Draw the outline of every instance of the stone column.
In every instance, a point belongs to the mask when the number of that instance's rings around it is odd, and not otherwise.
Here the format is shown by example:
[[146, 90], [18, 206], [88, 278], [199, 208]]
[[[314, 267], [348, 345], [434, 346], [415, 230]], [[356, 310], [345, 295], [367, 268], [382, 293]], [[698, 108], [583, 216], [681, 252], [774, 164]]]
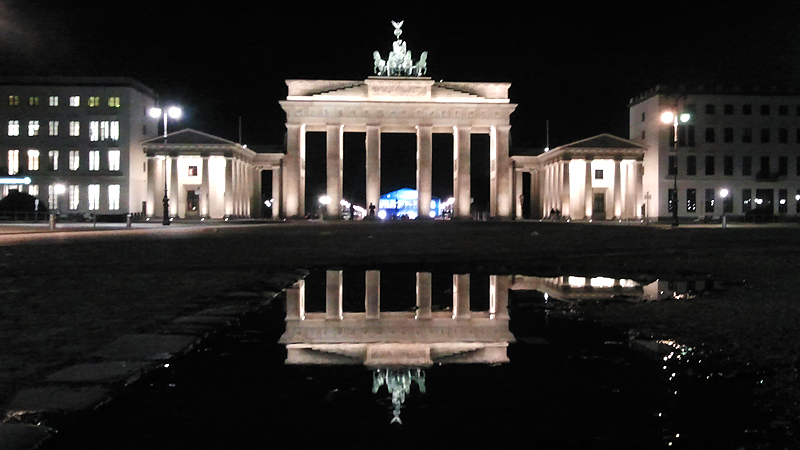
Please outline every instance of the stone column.
[[366, 319], [378, 319], [380, 314], [380, 270], [367, 270], [365, 274], [365, 313]]
[[225, 180], [224, 203], [224, 216], [230, 216], [234, 214], [233, 205], [233, 169], [234, 159], [231, 157], [225, 157]]
[[305, 280], [300, 280], [286, 290], [286, 321], [297, 320], [305, 320]]
[[571, 218], [571, 198], [570, 175], [570, 160], [566, 160], [561, 163], [562, 169], [561, 201], [561, 214], [563, 218]]
[[200, 210], [201, 217], [210, 217], [210, 185], [209, 162], [209, 155], [205, 154], [202, 157], [201, 177]]
[[431, 304], [431, 286], [432, 274], [429, 272], [416, 272], [416, 308], [415, 319], [432, 319]]
[[157, 164], [159, 161], [153, 156], [147, 156], [147, 195], [146, 200], [147, 202], [145, 214], [149, 217], [155, 216], [158, 209], [156, 206], [156, 202], [158, 198], [156, 182], [157, 180]]
[[377, 210], [381, 193], [380, 190], [381, 168], [380, 159], [381, 161], [381, 138], [380, 127], [375, 125], [368, 125], [366, 131], [366, 203], [365, 207], [369, 212], [369, 205], [374, 204]]
[[643, 218], [642, 212], [643, 196], [643, 161], [639, 160], [634, 162], [635, 171], [634, 169], [634, 217]]
[[305, 203], [305, 197], [304, 193], [305, 183], [305, 138], [306, 136], [305, 125], [295, 124], [287, 124], [287, 152], [283, 161], [282, 186], [281, 193], [283, 197], [282, 204], [283, 213], [285, 218], [299, 218], [304, 215]]
[[590, 220], [592, 219], [593, 211], [593, 203], [594, 201], [592, 185], [593, 176], [592, 169], [592, 163], [593, 159], [589, 158], [585, 158], [584, 197], [584, 209], [585, 219]]
[[470, 158], [470, 127], [455, 126], [453, 129], [454, 135], [454, 159], [453, 174], [454, 186], [453, 190], [454, 196], [454, 200], [453, 213], [456, 218], [471, 218], [471, 189], [470, 185], [471, 181], [470, 174], [471, 163]]
[[490, 297], [490, 303], [489, 307], [490, 319], [508, 319], [508, 293], [511, 283], [511, 276], [507, 275], [490, 275], [489, 279]]
[[284, 199], [282, 193], [282, 169], [280, 165], [277, 165], [272, 168], [272, 218], [285, 217], [285, 208], [283, 204]]
[[509, 138], [510, 126], [505, 125], [491, 127], [490, 132], [490, 210], [492, 216], [507, 219], [511, 219], [513, 215], [513, 206], [515, 201], [512, 197], [513, 192], [512, 187], [512, 172], [511, 161], [509, 155]]
[[515, 218], [519, 220], [523, 218], [523, 205], [524, 201], [523, 186], [523, 170], [514, 170], [514, 192], [515, 214]]
[[621, 171], [621, 160], [615, 158], [614, 163], [614, 186], [613, 188], [614, 192], [613, 196], [614, 214], [613, 214], [616, 219], [621, 219], [622, 213]]
[[453, 319], [470, 319], [470, 274], [453, 274]]
[[326, 130], [327, 152], [327, 194], [331, 201], [327, 206], [326, 217], [337, 218], [341, 217], [341, 207], [340, 203], [343, 195], [343, 143], [344, 125], [328, 125]]
[[179, 192], [178, 173], [178, 156], [174, 156], [170, 158], [171, 166], [169, 195], [170, 201], [170, 214], [172, 217], [181, 216], [179, 211], [183, 211], [185, 207], [181, 202], [181, 193]]
[[343, 289], [342, 270], [326, 270], [326, 312], [325, 316], [326, 320], [341, 320], [343, 317], [342, 303], [343, 305]]
[[543, 218], [542, 210], [541, 187], [541, 178], [542, 170], [534, 170], [530, 172], [531, 181], [530, 186], [530, 215], [531, 219]]
[[417, 218], [424, 219], [430, 218], [429, 214], [431, 210], [430, 205], [432, 197], [432, 126], [417, 126], [417, 159], [416, 186], [418, 194], [418, 205]]

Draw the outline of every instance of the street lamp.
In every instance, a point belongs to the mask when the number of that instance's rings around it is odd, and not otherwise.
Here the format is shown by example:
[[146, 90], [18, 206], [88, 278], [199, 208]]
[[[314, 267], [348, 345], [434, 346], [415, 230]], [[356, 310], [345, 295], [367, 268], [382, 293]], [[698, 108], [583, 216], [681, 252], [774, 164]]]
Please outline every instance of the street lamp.
[[678, 192], [677, 188], [678, 168], [678, 127], [679, 123], [685, 123], [689, 121], [691, 117], [689, 113], [683, 113], [677, 114], [671, 111], [665, 111], [661, 116], [662, 122], [666, 124], [673, 123], [674, 135], [673, 141], [674, 145], [674, 168], [673, 191], [673, 222], [672, 226], [676, 228], [679, 224], [678, 217]]
[[320, 220], [324, 220], [324, 212], [327, 208], [327, 207], [331, 202], [332, 201], [331, 197], [327, 195], [322, 195], [324, 196], [319, 197], [319, 203], [321, 204], [320, 211]]
[[726, 228], [726, 218], [725, 214], [726, 204], [726, 200], [729, 194], [729, 190], [725, 188], [724, 188], [720, 190], [720, 195], [723, 200], [722, 203], [722, 228]]
[[[149, 110], [149, 115], [153, 118], [157, 118], [161, 117], [163, 112], [163, 132], [164, 142], [166, 145], [167, 139], [167, 128], [168, 118], [179, 119], [183, 111], [178, 106], [171, 106], [163, 109], [154, 107]], [[166, 169], [168, 168], [166, 163], [167, 159], [165, 155], [164, 162], [164, 196], [162, 200], [163, 206], [163, 216], [162, 225], [170, 225], [169, 208], [169, 204]]]

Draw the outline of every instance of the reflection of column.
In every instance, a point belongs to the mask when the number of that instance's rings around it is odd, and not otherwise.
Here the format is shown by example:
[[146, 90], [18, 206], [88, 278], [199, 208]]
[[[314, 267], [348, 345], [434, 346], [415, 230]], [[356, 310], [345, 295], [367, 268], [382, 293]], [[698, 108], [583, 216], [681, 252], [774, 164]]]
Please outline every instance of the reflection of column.
[[365, 314], [367, 319], [375, 319], [379, 318], [380, 312], [380, 271], [376, 270], [367, 270], [365, 274]]
[[283, 188], [282, 190], [283, 200], [282, 204], [285, 217], [289, 218], [293, 217], [297, 218], [303, 216], [305, 199], [304, 194], [305, 181], [304, 176], [305, 142], [305, 125], [295, 124], [287, 124], [287, 152], [283, 162]]
[[379, 126], [368, 125], [366, 129], [366, 203], [365, 207], [369, 210], [369, 205], [372, 204], [377, 208], [379, 204], [380, 195], [381, 155], [381, 135]]
[[305, 320], [305, 280], [300, 280], [286, 290], [286, 309], [287, 313], [286, 318], [287, 321], [294, 320]]
[[179, 191], [178, 176], [178, 157], [171, 157], [171, 168], [169, 196], [170, 198], [170, 216], [179, 216], [179, 211], [183, 211], [183, 207], [179, 209], [179, 205], [182, 205], [181, 200], [181, 196]]
[[614, 159], [615, 166], [614, 179], [614, 194], [613, 200], [614, 210], [614, 214], [613, 214], [616, 219], [620, 219], [622, 215], [622, 207], [621, 184], [621, 159]]
[[416, 304], [417, 308], [415, 318], [418, 319], [429, 319], [432, 317], [431, 308], [431, 284], [432, 274], [429, 272], [416, 272]]
[[227, 216], [233, 215], [233, 169], [234, 159], [230, 157], [225, 157], [225, 176], [224, 207], [224, 215]]
[[200, 196], [200, 211], [201, 217], [208, 217], [210, 214], [210, 194], [209, 190], [210, 188], [209, 165], [209, 155], [202, 155], [202, 168]]
[[431, 210], [430, 206], [432, 194], [432, 130], [431, 126], [417, 126], [417, 180], [418, 204], [417, 217], [423, 219], [430, 218], [429, 214]]
[[490, 275], [489, 279], [490, 297], [489, 313], [491, 319], [508, 319], [508, 292], [511, 285], [511, 275]]
[[470, 274], [453, 274], [453, 319], [470, 319]]
[[454, 172], [453, 177], [454, 185], [453, 189], [454, 197], [453, 215], [457, 218], [467, 218], [471, 217], [470, 209], [471, 207], [470, 174], [471, 161], [470, 163], [470, 127], [465, 127], [457, 126], [453, 128], [454, 134]]
[[512, 199], [511, 164], [509, 153], [509, 138], [510, 126], [505, 125], [501, 126], [492, 126], [490, 132], [490, 176], [490, 211], [493, 216], [508, 219], [512, 218], [514, 200]]
[[329, 320], [341, 320], [343, 316], [342, 306], [343, 300], [343, 295], [342, 270], [328, 270], [326, 273], [326, 313], [325, 318]]
[[327, 148], [327, 194], [331, 200], [327, 207], [326, 215], [329, 217], [341, 217], [341, 203], [343, 192], [343, 143], [344, 125], [328, 125], [326, 134]]
[[586, 158], [585, 163], [584, 193], [584, 203], [585, 219], [591, 220], [593, 213], [593, 199], [592, 176], [593, 176], [592, 169], [592, 158]]
[[146, 215], [149, 217], [154, 215], [158, 208], [155, 207], [157, 198], [156, 173], [158, 160], [153, 156], [147, 156], [147, 177], [148, 181], [146, 203]]

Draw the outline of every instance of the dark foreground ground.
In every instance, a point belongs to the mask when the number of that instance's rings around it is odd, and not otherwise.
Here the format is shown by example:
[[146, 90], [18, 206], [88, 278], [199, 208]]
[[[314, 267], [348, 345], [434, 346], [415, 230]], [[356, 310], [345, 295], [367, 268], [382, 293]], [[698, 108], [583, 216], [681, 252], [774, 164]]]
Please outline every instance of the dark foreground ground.
[[216, 305], [222, 292], [257, 290], [268, 274], [291, 268], [410, 265], [434, 268], [440, 264], [503, 273], [676, 279], [711, 275], [734, 287], [695, 299], [637, 303], [586, 303], [573, 312], [646, 337], [674, 340], [683, 345], [698, 347], [728, 362], [738, 373], [752, 375], [761, 408], [774, 416], [774, 426], [793, 432], [800, 416], [800, 391], [797, 386], [800, 349], [800, 302], [796, 287], [800, 266], [800, 230], [797, 226], [732, 228], [677, 228], [526, 222], [434, 222], [414, 223], [304, 223], [237, 226], [186, 227], [0, 235], [0, 406], [21, 389], [42, 383], [48, 375], [84, 359], [120, 335], [155, 332], [179, 316]]

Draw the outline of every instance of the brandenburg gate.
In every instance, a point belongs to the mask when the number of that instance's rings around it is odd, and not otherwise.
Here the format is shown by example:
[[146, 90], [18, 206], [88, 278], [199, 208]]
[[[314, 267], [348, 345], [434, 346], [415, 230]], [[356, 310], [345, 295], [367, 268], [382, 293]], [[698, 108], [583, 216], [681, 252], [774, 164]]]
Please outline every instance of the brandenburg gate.
[[516, 107], [508, 98], [509, 83], [438, 82], [426, 77], [427, 52], [423, 52], [418, 62], [414, 63], [404, 41], [400, 39], [402, 23], [393, 22], [397, 39], [387, 60], [381, 58], [379, 52], [375, 52], [375, 76], [359, 81], [315, 80], [287, 80], [288, 96], [280, 104], [287, 116], [287, 152], [283, 163], [280, 215], [285, 218], [295, 218], [304, 216], [305, 194], [306, 132], [326, 132], [326, 155], [327, 195], [331, 200], [327, 206], [326, 216], [340, 216], [343, 182], [344, 132], [360, 132], [366, 135], [366, 206], [379, 204], [381, 193], [381, 133], [416, 133], [416, 189], [418, 193], [418, 218], [429, 217], [431, 201], [433, 133], [447, 133], [453, 135], [453, 215], [457, 218], [469, 218], [471, 198], [470, 183], [471, 154], [470, 135], [487, 133], [490, 137], [490, 217], [512, 219], [514, 212], [512, 165], [509, 155], [510, 116]]

